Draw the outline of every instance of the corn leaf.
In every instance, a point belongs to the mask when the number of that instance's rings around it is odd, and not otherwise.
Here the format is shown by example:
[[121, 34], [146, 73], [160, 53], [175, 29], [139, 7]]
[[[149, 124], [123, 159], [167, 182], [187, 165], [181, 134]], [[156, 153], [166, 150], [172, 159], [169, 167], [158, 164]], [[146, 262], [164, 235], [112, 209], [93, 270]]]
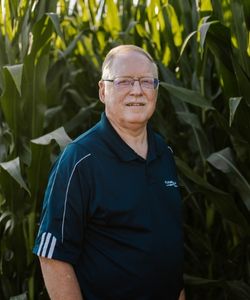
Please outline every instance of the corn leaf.
[[47, 14], [50, 18], [52, 22], [57, 33], [64, 42], [64, 37], [60, 27], [60, 24], [59, 19], [57, 14], [53, 13], [47, 13]]
[[167, 90], [170, 94], [183, 101], [190, 104], [203, 108], [210, 109], [214, 109], [213, 107], [206, 98], [205, 98], [199, 93], [195, 91], [191, 90], [181, 87], [177, 87], [164, 82], [161, 82], [160, 85]]
[[17, 91], [18, 91], [20, 96], [21, 96], [21, 82], [22, 78], [23, 64], [19, 64], [17, 65], [7, 66], [3, 67], [6, 68], [11, 76], [15, 84]]
[[208, 162], [214, 167], [227, 175], [232, 185], [235, 186], [247, 208], [250, 210], [250, 185], [238, 169], [235, 164], [233, 157], [232, 151], [230, 148], [226, 148], [218, 152], [216, 152], [210, 155], [207, 159]]
[[20, 186], [22, 188], [28, 192], [30, 195], [30, 191], [25, 182], [21, 174], [20, 162], [19, 157], [7, 162], [2, 162], [0, 163], [0, 167], [6, 171]]
[[0, 99], [1, 101], [1, 107], [5, 117], [6, 121], [11, 129], [14, 137], [15, 142], [21, 134], [22, 129], [19, 125], [21, 121], [22, 112], [21, 111], [21, 99], [18, 90], [19, 81], [15, 76], [13, 77], [8, 68], [3, 68], [3, 74], [5, 83], [4, 84], [4, 89]]
[[215, 206], [218, 210], [225, 218], [234, 223], [242, 227], [245, 232], [249, 232], [250, 228], [245, 218], [242, 213], [238, 210], [236, 205], [232, 197], [228, 194], [223, 191], [212, 185], [197, 174], [183, 161], [177, 157], [175, 157], [176, 162], [177, 166], [181, 173], [185, 175], [188, 179], [195, 183], [199, 189], [203, 190], [207, 198], [214, 203]]
[[230, 115], [229, 122], [229, 126], [231, 126], [233, 122], [236, 112], [237, 109], [242, 99], [242, 97], [234, 97], [229, 99], [229, 107]]
[[72, 139], [68, 136], [63, 127], [61, 127], [49, 133], [35, 139], [32, 139], [31, 142], [35, 144], [42, 145], [46, 145], [50, 144], [54, 139], [60, 147], [62, 150], [71, 140]]

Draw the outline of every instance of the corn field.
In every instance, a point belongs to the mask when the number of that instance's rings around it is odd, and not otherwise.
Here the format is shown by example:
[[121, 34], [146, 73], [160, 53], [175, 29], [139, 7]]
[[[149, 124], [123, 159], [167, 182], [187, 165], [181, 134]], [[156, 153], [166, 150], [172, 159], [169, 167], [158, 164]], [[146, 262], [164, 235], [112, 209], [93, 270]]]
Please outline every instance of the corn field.
[[152, 120], [152, 126], [163, 136], [174, 151], [183, 197], [183, 212], [185, 243], [185, 285], [187, 300], [250, 300], [250, 0], [244, 0], [138, 0], [80, 0], [76, 1], [58, 0], [18, 0], [8, 1], [0, 0], [0, 238], [0, 299], [48, 299], [43, 283], [37, 258], [31, 252], [38, 226], [43, 195], [49, 170], [58, 153], [71, 140], [98, 121], [103, 108], [98, 98], [98, 84], [101, 74], [101, 65], [104, 57], [111, 48], [120, 44], [135, 44], [147, 50], [157, 62], [159, 68], [160, 84], [157, 108]]

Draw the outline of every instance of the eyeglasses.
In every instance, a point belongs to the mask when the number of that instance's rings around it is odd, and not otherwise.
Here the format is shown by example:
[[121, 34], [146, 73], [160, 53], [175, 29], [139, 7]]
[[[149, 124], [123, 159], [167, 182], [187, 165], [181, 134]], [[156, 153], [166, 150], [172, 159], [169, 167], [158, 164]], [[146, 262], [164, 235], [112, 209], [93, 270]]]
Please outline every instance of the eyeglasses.
[[118, 77], [114, 79], [101, 79], [104, 81], [113, 82], [114, 86], [117, 88], [130, 88], [133, 86], [134, 86], [135, 81], [138, 81], [141, 87], [141, 88], [152, 89], [157, 89], [159, 85], [159, 81], [157, 78], [147, 77], [143, 77], [136, 79], [135, 79], [131, 77]]

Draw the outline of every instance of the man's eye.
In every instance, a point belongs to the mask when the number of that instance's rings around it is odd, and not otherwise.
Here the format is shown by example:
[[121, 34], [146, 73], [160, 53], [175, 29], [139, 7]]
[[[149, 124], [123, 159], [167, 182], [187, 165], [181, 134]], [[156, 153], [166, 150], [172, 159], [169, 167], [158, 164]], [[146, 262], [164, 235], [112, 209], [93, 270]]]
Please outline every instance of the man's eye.
[[130, 85], [131, 80], [127, 79], [121, 79], [117, 80], [116, 84], [119, 85], [127, 85], [125, 86]]
[[140, 80], [141, 84], [152, 85], [153, 83], [153, 79], [149, 78], [143, 78]]

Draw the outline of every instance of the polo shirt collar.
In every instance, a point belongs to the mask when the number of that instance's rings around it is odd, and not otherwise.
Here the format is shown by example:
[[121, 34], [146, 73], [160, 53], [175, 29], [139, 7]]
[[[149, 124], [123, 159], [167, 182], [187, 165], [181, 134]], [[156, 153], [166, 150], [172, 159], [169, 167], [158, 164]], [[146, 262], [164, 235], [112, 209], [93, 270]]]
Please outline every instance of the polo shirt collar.
[[[119, 135], [113, 127], [106, 116], [104, 111], [101, 116], [100, 125], [101, 137], [109, 146], [112, 151], [123, 161], [141, 160], [146, 161], [136, 153]], [[161, 156], [164, 150], [162, 144], [158, 141], [157, 141], [154, 133], [148, 124], [147, 128], [148, 138], [148, 148], [147, 163], [157, 158], [157, 156]]]

